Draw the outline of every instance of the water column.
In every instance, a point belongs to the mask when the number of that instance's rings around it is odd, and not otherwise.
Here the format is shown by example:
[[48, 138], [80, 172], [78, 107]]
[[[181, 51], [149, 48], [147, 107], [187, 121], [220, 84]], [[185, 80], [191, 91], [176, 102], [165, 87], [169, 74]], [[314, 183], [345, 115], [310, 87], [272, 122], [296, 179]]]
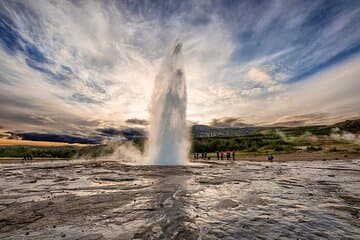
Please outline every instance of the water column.
[[188, 138], [186, 122], [186, 113], [187, 97], [182, 51], [182, 43], [177, 41], [163, 60], [159, 73], [156, 77], [153, 92], [150, 109], [150, 121], [149, 144], [148, 150], [150, 163], [160, 165], [171, 165], [184, 164], [187, 162], [188, 148]]

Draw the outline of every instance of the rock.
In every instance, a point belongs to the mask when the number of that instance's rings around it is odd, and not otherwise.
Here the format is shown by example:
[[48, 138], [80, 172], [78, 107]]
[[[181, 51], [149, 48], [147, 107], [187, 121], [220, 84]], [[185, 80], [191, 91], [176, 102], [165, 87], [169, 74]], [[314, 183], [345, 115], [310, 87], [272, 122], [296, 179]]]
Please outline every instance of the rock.
[[59, 176], [54, 180], [52, 181], [56, 183], [58, 182], [67, 181], [68, 179], [68, 178], [63, 176]]
[[132, 176], [102, 176], [104, 177], [99, 177], [99, 180], [104, 181], [123, 182], [121, 181], [134, 181], [136, 178]]
[[[101, 234], [89, 234], [84, 236], [83, 236], [79, 238], [76, 238], [76, 240], [97, 240], [104, 239], [103, 235]], [[122, 237], [121, 239], [123, 239]]]
[[66, 234], [65, 233], [61, 233], [61, 237], [66, 237]]
[[220, 209], [233, 208], [239, 205], [238, 202], [235, 201], [231, 199], [225, 199], [219, 202], [219, 203], [215, 205], [215, 208]]
[[356, 218], [359, 218], [359, 210], [355, 209], [353, 209], [350, 211], [352, 216]]
[[226, 180], [227, 179], [221, 178], [201, 178], [196, 181], [201, 184], [217, 185], [223, 184]]
[[31, 232], [26, 232], [25, 235], [29, 235], [30, 233]]

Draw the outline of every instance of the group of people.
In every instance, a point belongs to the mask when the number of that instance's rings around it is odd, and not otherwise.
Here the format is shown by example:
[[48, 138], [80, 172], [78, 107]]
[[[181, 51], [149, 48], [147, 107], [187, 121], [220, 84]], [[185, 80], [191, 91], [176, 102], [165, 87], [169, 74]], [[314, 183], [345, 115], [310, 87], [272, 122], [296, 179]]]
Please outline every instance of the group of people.
[[[208, 153], [206, 152], [202, 152], [201, 155], [201, 159], [206, 159], [210, 160], [212, 158], [208, 157]], [[195, 152], [193, 154], [193, 158], [194, 160], [199, 159], [199, 153]]]
[[223, 151], [219, 152], [219, 151], [216, 152], [217, 160], [222, 160], [226, 157], [227, 160], [230, 160], [232, 156], [232, 160], [235, 160], [235, 151], [231, 151], [227, 150], [225, 152]]
[[25, 154], [23, 157], [23, 161], [29, 161], [33, 160], [33, 157], [30, 155]]
[[[229, 150], [225, 151], [220, 151], [222, 152], [217, 151], [216, 154], [217, 160], [224, 160], [225, 158], [230, 161], [232, 156], [232, 160], [235, 160], [235, 151], [232, 151]], [[207, 155], [209, 154], [207, 152], [203, 152], [202, 151], [200, 160], [201, 159], [211, 160], [211, 157]], [[199, 159], [200, 155], [198, 152], [193, 152], [193, 159], [195, 160]]]
[[[236, 160], [235, 151], [225, 150], [227, 151], [216, 151], [216, 154], [217, 160], [224, 160], [226, 157], [226, 160], [231, 160], [235, 161]], [[207, 160], [211, 160], [211, 159], [210, 155], [209, 157], [207, 152], [202, 152], [201, 155], [201, 158], [199, 159]], [[193, 158], [194, 160], [198, 160], [200, 156], [200, 154], [197, 152], [193, 152]], [[274, 159], [273, 155], [271, 154], [269, 154], [268, 157], [268, 161], [272, 162]]]

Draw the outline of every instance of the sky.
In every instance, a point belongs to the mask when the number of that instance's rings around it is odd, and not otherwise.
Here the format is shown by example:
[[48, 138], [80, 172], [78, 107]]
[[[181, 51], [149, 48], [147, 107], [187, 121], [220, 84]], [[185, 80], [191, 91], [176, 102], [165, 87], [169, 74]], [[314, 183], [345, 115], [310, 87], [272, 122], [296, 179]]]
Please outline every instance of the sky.
[[258, 0], [244, 1], [201, 1], [71, 1], [15, 0], [11, 1], [0, 1], [0, 127], [1, 131], [64, 134], [81, 136], [131, 127], [146, 127], [149, 114], [149, 106], [154, 80], [164, 56], [178, 38], [183, 42], [188, 99], [187, 119], [191, 123], [228, 126], [289, 124], [293, 125], [324, 124], [360, 117], [360, 0], [332, 1], [262, 1]]

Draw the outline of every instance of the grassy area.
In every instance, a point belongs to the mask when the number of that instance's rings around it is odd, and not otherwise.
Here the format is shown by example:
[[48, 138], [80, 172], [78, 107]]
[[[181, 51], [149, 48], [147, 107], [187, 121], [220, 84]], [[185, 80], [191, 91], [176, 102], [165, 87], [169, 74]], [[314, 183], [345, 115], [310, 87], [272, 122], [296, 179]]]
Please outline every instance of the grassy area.
[[[342, 136], [342, 133], [353, 134], [339, 130], [335, 134], [334, 128], [327, 126], [304, 126], [306, 127], [280, 128], [259, 128], [259, 130], [252, 134], [247, 134], [242, 136], [230, 137], [211, 137], [193, 138], [191, 152], [207, 152], [211, 158], [216, 157], [216, 151], [224, 151], [228, 150], [235, 151], [237, 156], [251, 156], [266, 155], [270, 153], [277, 154], [291, 153], [299, 151], [314, 152], [335, 152], [337, 151], [349, 153], [360, 153], [360, 146], [358, 142], [339, 137], [335, 137], [332, 135]], [[350, 129], [356, 134], [358, 130], [354, 131], [354, 124], [352, 124]]]
[[[216, 151], [224, 151], [228, 150], [235, 151], [237, 156], [251, 156], [266, 155], [270, 153], [275, 154], [293, 153], [298, 151], [315, 152], [333, 152], [360, 153], [360, 148], [358, 134], [359, 131], [357, 122], [346, 122], [338, 128], [349, 128], [353, 133], [338, 130], [336, 139], [333, 135], [334, 133], [334, 128], [326, 126], [315, 126], [288, 128], [260, 128], [256, 131], [239, 136], [230, 137], [226, 136], [202, 137], [193, 138], [191, 145], [191, 152], [207, 152], [211, 158], [216, 158]], [[21, 158], [25, 155], [30, 155], [36, 158], [94, 158], [109, 155], [113, 153], [121, 143], [109, 143], [111, 144], [80, 146], [3, 146], [0, 147], [0, 157], [14, 157]], [[135, 146], [143, 152], [145, 142], [144, 138], [131, 141]], [[352, 134], [354, 141], [349, 140], [349, 137], [342, 139], [343, 133]]]
[[3, 146], [1, 147], [0, 148], [0, 157], [8, 157], [21, 158], [26, 155], [31, 156], [35, 158], [70, 158], [74, 156], [80, 151], [81, 151], [81, 147], [73, 146], [62, 146], [52, 147], [30, 146]]
[[[112, 143], [110, 144], [93, 145], [83, 146], [0, 146], [0, 157], [5, 158], [22, 158], [26, 155], [27, 156], [31, 156], [34, 158], [94, 158], [109, 155], [113, 153], [121, 143]], [[144, 140], [139, 139], [131, 142], [142, 151], [144, 150]]]
[[272, 152], [280, 152], [287, 153], [295, 151], [294, 144], [289, 142], [284, 141], [279, 135], [272, 133], [259, 133], [245, 136], [233, 137], [215, 137], [197, 138], [193, 139], [192, 146], [192, 152], [209, 152], [223, 151], [227, 150], [236, 151], [240, 154], [256, 153], [261, 154]]

